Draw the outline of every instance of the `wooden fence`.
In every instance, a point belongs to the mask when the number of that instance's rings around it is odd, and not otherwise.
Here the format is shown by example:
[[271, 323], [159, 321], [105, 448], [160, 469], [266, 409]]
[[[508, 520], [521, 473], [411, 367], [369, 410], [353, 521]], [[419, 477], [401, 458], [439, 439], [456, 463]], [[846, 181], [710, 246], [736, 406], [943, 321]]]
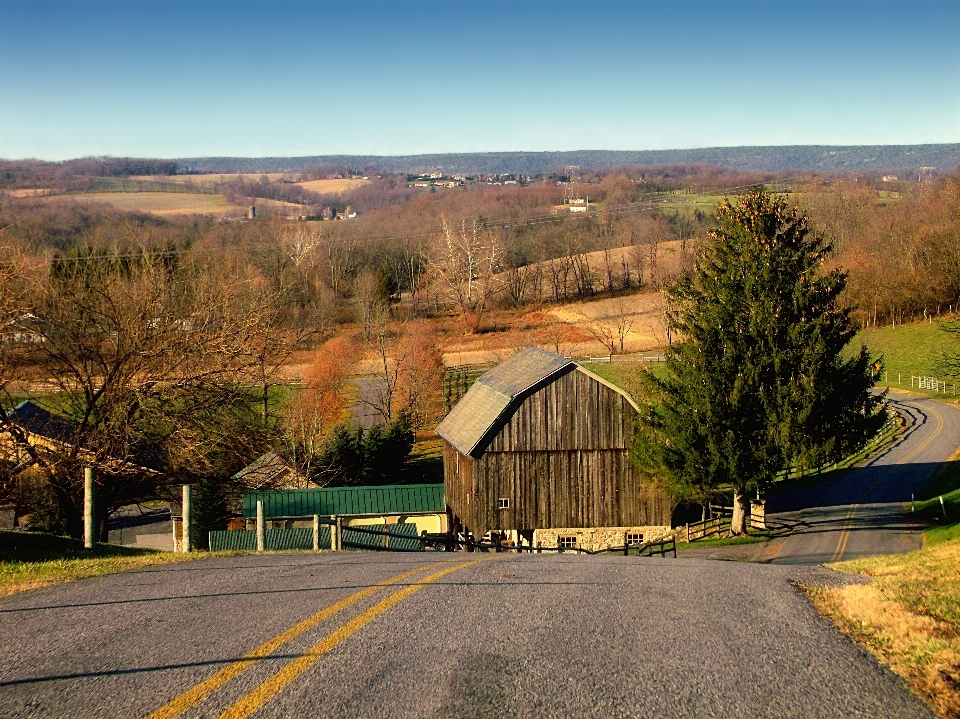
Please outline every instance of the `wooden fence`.
[[956, 383], [949, 384], [934, 377], [924, 376], [915, 376], [911, 375], [911, 388], [915, 387], [919, 389], [924, 389], [940, 393], [956, 395]]

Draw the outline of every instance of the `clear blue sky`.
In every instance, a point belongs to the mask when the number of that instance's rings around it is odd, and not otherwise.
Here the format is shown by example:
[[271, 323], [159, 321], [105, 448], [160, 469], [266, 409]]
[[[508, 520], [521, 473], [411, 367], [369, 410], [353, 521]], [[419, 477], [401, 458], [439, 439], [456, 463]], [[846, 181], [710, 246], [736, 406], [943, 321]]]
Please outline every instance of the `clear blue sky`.
[[593, 149], [630, 150], [778, 144], [896, 144], [960, 142], [960, 2], [954, 0], [735, 2], [600, 2], [448, 1], [230, 2], [131, 0], [117, 3], [32, 0], [0, 0], [0, 157], [59, 159], [89, 155], [160, 157], [211, 156], [272, 156]]

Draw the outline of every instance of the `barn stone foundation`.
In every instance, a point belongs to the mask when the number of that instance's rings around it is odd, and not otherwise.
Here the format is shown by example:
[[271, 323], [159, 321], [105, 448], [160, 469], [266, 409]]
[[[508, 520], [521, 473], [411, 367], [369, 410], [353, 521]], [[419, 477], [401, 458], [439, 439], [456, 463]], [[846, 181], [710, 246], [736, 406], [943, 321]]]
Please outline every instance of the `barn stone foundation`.
[[534, 545], [546, 548], [557, 548], [562, 544], [569, 547], [571, 542], [576, 542], [572, 546], [592, 551], [622, 548], [626, 542], [631, 544], [661, 540], [672, 534], [673, 530], [666, 526], [640, 526], [636, 527], [565, 528], [537, 529], [534, 533]]

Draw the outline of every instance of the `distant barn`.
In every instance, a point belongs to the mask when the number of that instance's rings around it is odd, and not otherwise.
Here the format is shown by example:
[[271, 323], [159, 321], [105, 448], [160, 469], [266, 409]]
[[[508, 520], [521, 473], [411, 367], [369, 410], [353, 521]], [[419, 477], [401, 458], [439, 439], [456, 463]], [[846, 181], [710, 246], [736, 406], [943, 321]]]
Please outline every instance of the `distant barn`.
[[540, 349], [529, 347], [480, 377], [436, 429], [444, 441], [445, 497], [453, 524], [480, 537], [491, 531], [545, 546], [572, 545], [596, 548], [651, 538], [670, 529], [671, 504], [661, 492], [643, 484], [631, 460], [630, 451], [638, 408], [628, 394], [570, 360]]

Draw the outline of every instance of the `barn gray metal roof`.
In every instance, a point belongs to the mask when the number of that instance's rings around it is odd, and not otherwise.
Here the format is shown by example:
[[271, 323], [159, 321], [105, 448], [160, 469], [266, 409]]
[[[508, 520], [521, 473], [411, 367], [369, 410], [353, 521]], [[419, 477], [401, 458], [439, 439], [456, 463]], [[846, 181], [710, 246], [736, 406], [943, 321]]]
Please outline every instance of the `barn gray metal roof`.
[[572, 360], [539, 348], [529, 347], [479, 377], [464, 396], [437, 427], [437, 433], [464, 455], [471, 455], [482, 448], [488, 436], [502, 417], [508, 416], [530, 391], [567, 372], [575, 370], [578, 366]]

